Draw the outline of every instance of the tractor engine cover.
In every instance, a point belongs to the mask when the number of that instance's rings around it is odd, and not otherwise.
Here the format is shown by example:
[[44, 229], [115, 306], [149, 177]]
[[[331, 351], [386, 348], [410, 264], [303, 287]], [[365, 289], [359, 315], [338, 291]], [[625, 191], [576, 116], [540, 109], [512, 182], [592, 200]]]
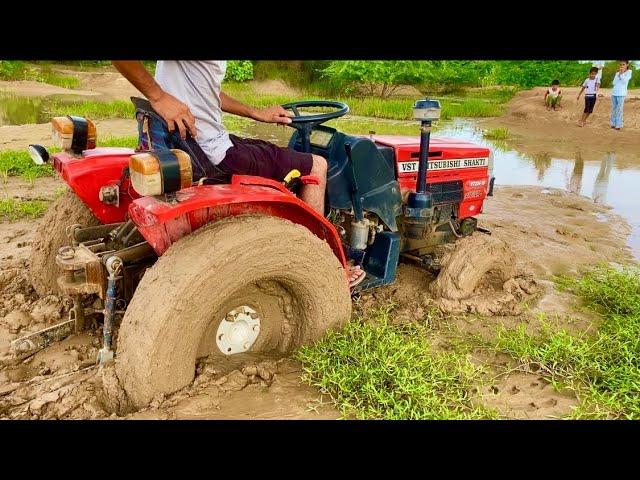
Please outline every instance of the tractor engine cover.
[[[427, 173], [427, 189], [431, 193], [434, 205], [455, 204], [455, 215], [459, 221], [481, 214], [484, 201], [488, 194], [492, 173], [492, 163], [490, 150], [486, 147], [458, 139], [431, 137], [429, 151], [429, 167]], [[408, 136], [373, 135], [372, 139], [380, 147], [390, 147], [394, 150], [397, 177], [401, 187], [403, 200], [411, 191], [415, 191], [418, 177], [418, 165], [420, 145], [419, 138]]]

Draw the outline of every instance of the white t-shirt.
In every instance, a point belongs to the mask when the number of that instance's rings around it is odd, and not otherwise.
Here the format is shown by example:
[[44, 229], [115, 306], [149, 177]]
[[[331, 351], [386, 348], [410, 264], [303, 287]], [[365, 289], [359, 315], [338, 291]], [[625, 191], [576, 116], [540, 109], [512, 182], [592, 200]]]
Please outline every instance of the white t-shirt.
[[228, 149], [233, 145], [225, 128], [222, 123], [222, 113], [220, 99], [221, 84], [226, 71], [226, 61], [158, 61], [156, 66], [155, 79], [162, 89], [187, 105], [195, 118], [197, 134], [196, 141], [214, 164], [220, 163], [224, 158]]
[[561, 94], [561, 92], [560, 88], [554, 91], [551, 87], [549, 87], [547, 92], [549, 96], [554, 98]]
[[585, 95], [596, 95], [597, 93], [597, 86], [598, 82], [597, 78], [591, 79], [592, 78], [588, 78], [583, 82], [582, 86], [585, 87]]
[[618, 71], [615, 75], [613, 79], [613, 86], [611, 94], [613, 96], [626, 96], [628, 84], [632, 76], [632, 70], [629, 69], [622, 74]]

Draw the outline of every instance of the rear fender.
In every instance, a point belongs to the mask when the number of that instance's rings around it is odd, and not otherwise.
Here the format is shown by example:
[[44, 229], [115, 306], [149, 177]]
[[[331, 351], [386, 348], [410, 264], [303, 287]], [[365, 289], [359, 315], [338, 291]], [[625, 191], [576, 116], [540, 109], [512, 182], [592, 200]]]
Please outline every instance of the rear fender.
[[123, 178], [123, 171], [128, 165], [130, 156], [134, 154], [134, 150], [126, 148], [98, 148], [84, 151], [82, 158], [76, 158], [64, 152], [53, 155], [51, 163], [54, 169], [59, 173], [61, 177], [103, 224], [115, 223], [124, 221], [130, 204], [134, 198], [140, 197], [130, 186], [129, 179], [125, 180], [120, 187], [119, 198], [119, 205], [107, 205], [100, 200], [99, 195], [101, 187], [119, 183]]
[[346, 268], [346, 261], [339, 234], [330, 222], [290, 192], [280, 183], [261, 177], [234, 175], [230, 184], [194, 186], [177, 192], [174, 200], [168, 201], [163, 196], [153, 197], [144, 197], [134, 200], [129, 207], [130, 218], [158, 255], [162, 255], [174, 242], [207, 224], [221, 220], [227, 217], [249, 214], [260, 214], [283, 218], [304, 226], [317, 236], [327, 242], [342, 265]]

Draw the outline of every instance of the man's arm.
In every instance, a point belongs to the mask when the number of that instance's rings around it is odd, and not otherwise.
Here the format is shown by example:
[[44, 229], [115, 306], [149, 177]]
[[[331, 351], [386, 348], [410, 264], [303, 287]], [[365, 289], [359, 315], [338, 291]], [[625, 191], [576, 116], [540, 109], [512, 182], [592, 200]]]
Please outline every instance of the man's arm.
[[220, 98], [222, 111], [233, 114], [249, 118], [263, 122], [287, 124], [291, 123], [291, 118], [292, 114], [279, 105], [260, 109], [246, 105], [227, 95], [221, 91]]
[[196, 137], [195, 119], [189, 109], [188, 106], [173, 96], [162, 90], [158, 84], [140, 61], [111, 61], [115, 68], [147, 98], [156, 112], [167, 122], [169, 130], [174, 131], [176, 125], [182, 139], [186, 139], [186, 130], [188, 129], [192, 136]]
[[584, 84], [583, 84], [580, 91], [579, 92], [577, 96], [577, 99], [579, 99], [581, 95], [585, 89], [585, 88]]

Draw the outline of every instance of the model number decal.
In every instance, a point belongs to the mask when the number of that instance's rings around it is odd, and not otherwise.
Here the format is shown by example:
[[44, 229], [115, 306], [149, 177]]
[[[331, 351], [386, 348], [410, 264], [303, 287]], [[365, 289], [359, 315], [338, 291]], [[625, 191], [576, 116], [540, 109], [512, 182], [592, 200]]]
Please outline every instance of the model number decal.
[[[482, 157], [480, 158], [469, 158], [445, 160], [437, 160], [429, 161], [429, 170], [443, 170], [465, 168], [488, 167], [488, 157]], [[411, 161], [407, 162], [398, 162], [400, 173], [407, 173], [418, 172], [418, 161]]]

